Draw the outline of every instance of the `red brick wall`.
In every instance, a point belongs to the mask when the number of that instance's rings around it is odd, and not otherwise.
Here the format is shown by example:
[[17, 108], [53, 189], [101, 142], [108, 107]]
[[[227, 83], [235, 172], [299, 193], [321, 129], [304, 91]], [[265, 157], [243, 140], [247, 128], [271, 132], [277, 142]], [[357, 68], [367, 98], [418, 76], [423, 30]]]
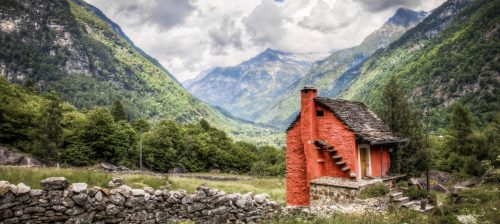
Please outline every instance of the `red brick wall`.
[[[370, 148], [371, 171], [371, 175], [375, 177], [380, 177], [382, 171], [382, 176], [386, 175], [390, 167], [390, 158], [388, 150], [390, 148], [386, 145], [382, 145], [382, 157], [381, 155], [381, 146], [379, 145], [372, 145]], [[380, 159], [382, 158], [382, 162]]]
[[309, 187], [308, 180], [306, 172], [306, 160], [303, 149], [302, 141], [301, 137], [300, 122], [295, 123], [295, 127], [287, 132], [286, 146], [286, 189], [287, 205], [297, 206], [300, 205], [309, 205]]
[[338, 166], [334, 164], [327, 151], [324, 151], [322, 156], [325, 161], [324, 166], [325, 171], [322, 175], [327, 176], [342, 177], [349, 178], [349, 174], [352, 172], [357, 173], [357, 154], [356, 141], [354, 133], [347, 129], [346, 125], [334, 116], [333, 113], [318, 105], [315, 109], [324, 111], [324, 116], [317, 118], [318, 123], [317, 128], [318, 138], [326, 141], [329, 145], [333, 145], [338, 155], [342, 156], [343, 161], [346, 161], [347, 165], [351, 168], [350, 172], [346, 172], [342, 172]]

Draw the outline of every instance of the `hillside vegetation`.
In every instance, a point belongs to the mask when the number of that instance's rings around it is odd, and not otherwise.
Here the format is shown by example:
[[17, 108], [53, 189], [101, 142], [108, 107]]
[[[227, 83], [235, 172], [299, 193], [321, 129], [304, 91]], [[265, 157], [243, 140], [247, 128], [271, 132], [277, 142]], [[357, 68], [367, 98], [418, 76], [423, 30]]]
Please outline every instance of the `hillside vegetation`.
[[441, 15], [460, 6], [451, 1], [446, 2], [421, 23], [387, 48], [379, 51], [365, 62], [359, 69], [359, 76], [341, 96], [348, 99], [363, 101], [373, 108], [379, 108], [381, 100], [381, 87], [388, 83], [391, 77], [399, 79], [404, 92], [418, 108], [430, 107], [433, 114], [431, 124], [435, 127], [443, 127], [446, 121], [444, 115], [450, 105], [458, 101], [468, 107], [483, 121], [487, 122], [493, 120], [496, 112], [500, 110], [500, 68], [499, 55], [500, 51], [499, 32], [500, 17], [498, 13], [500, 9], [500, 0], [486, 1], [478, 0], [466, 5], [465, 9], [458, 14], [440, 34], [435, 35], [442, 25]]
[[366, 37], [360, 45], [351, 48], [343, 49], [334, 52], [328, 57], [314, 63], [306, 74], [295, 82], [289, 83], [285, 91], [278, 97], [274, 101], [271, 107], [261, 113], [257, 122], [273, 124], [283, 129], [287, 127], [296, 116], [299, 109], [300, 100], [299, 95], [299, 90], [305, 86], [313, 86], [319, 90], [319, 94], [323, 96], [332, 97], [336, 96], [348, 87], [348, 83], [356, 76], [354, 74], [348, 77], [340, 76], [350, 69], [357, 66], [378, 49], [386, 46], [400, 37], [409, 29], [413, 27], [421, 21], [428, 14], [424, 12], [417, 12], [404, 8], [400, 8], [384, 25]]
[[47, 92], [54, 91], [60, 94], [61, 98], [79, 108], [89, 109], [95, 106], [109, 106], [116, 100], [122, 101], [130, 117], [148, 117], [156, 120], [169, 119], [179, 122], [190, 122], [205, 119], [217, 127], [222, 129], [235, 138], [265, 144], [276, 144], [283, 141], [280, 135], [269, 129], [229, 118], [222, 113], [190, 95], [166, 70], [158, 65], [157, 61], [144, 54], [120, 33], [115, 32], [116, 27], [100, 18], [101, 14], [96, 15], [94, 8], [79, 0], [35, 1], [27, 2], [15, 0], [6, 0], [0, 4], [1, 17], [0, 42], [0, 71], [9, 81], [22, 84], [32, 83], [37, 92]]
[[153, 121], [139, 118], [130, 121], [124, 108], [120, 101], [115, 101], [112, 107], [95, 107], [91, 109], [78, 110], [72, 105], [61, 100], [56, 93], [52, 92], [36, 95], [32, 86], [21, 87], [10, 83], [0, 76], [0, 142], [14, 147], [37, 158], [50, 165], [61, 163], [73, 166], [87, 166], [103, 161], [132, 168], [139, 167], [141, 144], [143, 151], [143, 163], [146, 168], [154, 171], [165, 172], [174, 167], [184, 167], [187, 171], [198, 172], [213, 170], [244, 173], [251, 172], [258, 175], [285, 175], [284, 151], [270, 146], [258, 146], [245, 142], [235, 142], [223, 131], [213, 127], [205, 120], [189, 123], [180, 123], [170, 120]]

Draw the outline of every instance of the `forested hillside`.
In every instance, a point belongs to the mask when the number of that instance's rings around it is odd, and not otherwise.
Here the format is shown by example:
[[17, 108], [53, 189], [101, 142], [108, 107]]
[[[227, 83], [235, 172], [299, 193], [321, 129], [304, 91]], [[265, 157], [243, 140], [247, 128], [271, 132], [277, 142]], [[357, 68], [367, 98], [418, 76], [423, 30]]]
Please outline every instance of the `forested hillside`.
[[0, 2], [0, 73], [11, 82], [23, 84], [29, 83], [39, 92], [57, 91], [63, 100], [70, 102], [78, 108], [91, 108], [95, 106], [109, 106], [116, 100], [122, 101], [131, 119], [143, 117], [155, 119], [171, 119], [180, 122], [191, 122], [203, 118], [237, 138], [266, 144], [280, 142], [272, 130], [229, 118], [217, 110], [201, 102], [184, 90], [172, 76], [154, 60], [135, 47], [114, 24], [109, 24], [110, 19], [104, 20], [105, 16], [94, 8], [79, 0], [71, 1], [41, 1], [8, 0]]
[[120, 101], [115, 101], [112, 107], [96, 107], [79, 111], [71, 104], [61, 101], [57, 93], [53, 92], [36, 95], [33, 85], [21, 87], [7, 82], [4, 78], [0, 78], [0, 145], [14, 148], [37, 158], [49, 165], [59, 163], [74, 166], [85, 166], [92, 165], [98, 162], [107, 162], [132, 168], [139, 168], [140, 149], [142, 145], [144, 167], [151, 170], [162, 172], [166, 172], [171, 168], [182, 167], [191, 172], [203, 172], [214, 170], [245, 173], [250, 172], [257, 175], [283, 175], [285, 167], [284, 160], [284, 150], [268, 146], [258, 147], [250, 143], [232, 140], [225, 132], [214, 127], [204, 120], [195, 123], [181, 124], [171, 120], [162, 120], [154, 123], [150, 120], [142, 119], [128, 120], [125, 108]]
[[[446, 122], [444, 114], [449, 106], [457, 102], [465, 105], [482, 121], [488, 122], [494, 119], [496, 112], [500, 110], [500, 64], [499, 60], [500, 46], [499, 37], [500, 17], [498, 13], [500, 9], [500, 1], [496, 0], [492, 1], [478, 0], [471, 3], [467, 1], [448, 1], [438, 8], [420, 24], [408, 32], [387, 48], [377, 52], [357, 69], [358, 77], [342, 95], [344, 98], [362, 101], [374, 108], [379, 108], [381, 100], [381, 87], [388, 83], [392, 77], [399, 79], [404, 92], [418, 108], [430, 107], [433, 114], [431, 124], [435, 127], [443, 127]], [[446, 15], [457, 14], [451, 18]]]

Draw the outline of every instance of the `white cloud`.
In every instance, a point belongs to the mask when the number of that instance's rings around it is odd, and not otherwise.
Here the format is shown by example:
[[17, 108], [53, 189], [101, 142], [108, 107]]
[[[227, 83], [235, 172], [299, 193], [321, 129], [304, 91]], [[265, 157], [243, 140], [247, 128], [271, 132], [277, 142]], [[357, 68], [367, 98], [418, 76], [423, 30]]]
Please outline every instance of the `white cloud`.
[[254, 8], [254, 10], [247, 16], [242, 19], [242, 21], [253, 42], [261, 46], [270, 45], [278, 42], [282, 37], [286, 31], [283, 26], [284, 24], [284, 18], [281, 14], [281, 11], [275, 2], [271, 0], [263, 0], [261, 4]]
[[300, 53], [313, 52], [327, 52], [331, 50], [349, 47], [359, 44], [364, 38], [379, 27], [402, 6], [418, 10], [431, 10], [445, 0], [376, 0], [286, 0], [282, 1], [262, 0], [255, 1], [237, 0], [131, 0], [85, 0], [103, 11], [107, 16], [120, 25], [126, 34], [133, 40], [136, 45], [157, 59], [180, 80], [192, 78], [202, 71], [215, 66], [228, 66], [235, 65], [257, 54], [268, 47], [284, 51]]

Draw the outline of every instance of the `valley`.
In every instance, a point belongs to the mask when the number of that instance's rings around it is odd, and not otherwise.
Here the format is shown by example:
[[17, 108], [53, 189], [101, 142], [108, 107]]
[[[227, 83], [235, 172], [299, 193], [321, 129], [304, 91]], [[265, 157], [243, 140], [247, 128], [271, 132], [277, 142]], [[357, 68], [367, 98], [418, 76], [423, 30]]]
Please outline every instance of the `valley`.
[[229, 2], [203, 1], [3, 0], [0, 4], [0, 223], [305, 223], [499, 223], [500, 193], [500, 0], [381, 1], [376, 4], [368, 1], [241, 1]]

